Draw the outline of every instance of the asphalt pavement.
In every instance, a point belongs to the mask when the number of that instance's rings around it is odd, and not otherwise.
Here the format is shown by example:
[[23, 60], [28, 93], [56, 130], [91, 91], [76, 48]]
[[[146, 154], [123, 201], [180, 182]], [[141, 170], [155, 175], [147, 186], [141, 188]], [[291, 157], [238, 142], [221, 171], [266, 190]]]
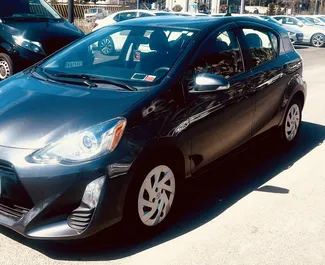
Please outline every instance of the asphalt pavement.
[[106, 230], [102, 233], [86, 240], [75, 242], [53, 242], [29, 240], [5, 228], [0, 227], [0, 264], [43, 264], [86, 264], [159, 265], [204, 265], [224, 264], [239, 265], [275, 265], [280, 264], [325, 265], [325, 165], [324, 161], [325, 153], [324, 141], [325, 137], [325, 50], [302, 46], [296, 49], [303, 55], [305, 68], [304, 77], [308, 84], [308, 96], [303, 115], [303, 122], [297, 143], [290, 151], [285, 152], [271, 141], [264, 141], [253, 145], [235, 158], [228, 161], [221, 167], [213, 170], [203, 178], [195, 180], [191, 184], [185, 196], [172, 225], [166, 230], [151, 238], [137, 237], [125, 233], [118, 226]]

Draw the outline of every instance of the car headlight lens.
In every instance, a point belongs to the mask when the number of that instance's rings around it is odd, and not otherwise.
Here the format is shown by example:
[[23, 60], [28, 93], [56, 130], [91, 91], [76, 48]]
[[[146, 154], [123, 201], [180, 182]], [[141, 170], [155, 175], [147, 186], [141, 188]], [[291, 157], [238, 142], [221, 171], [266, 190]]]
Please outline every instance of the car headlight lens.
[[75, 163], [82, 162], [97, 158], [113, 151], [118, 144], [123, 134], [126, 124], [126, 119], [122, 118], [116, 118], [116, 119], [105, 122], [92, 127], [81, 132], [69, 135], [57, 142], [49, 145], [31, 155], [34, 162], [50, 164], [55, 163]]
[[295, 35], [295, 33], [293, 32], [288, 31], [288, 34], [291, 35]]
[[35, 41], [31, 41], [26, 39], [22, 36], [16, 36], [14, 35], [12, 36], [15, 43], [15, 44], [24, 48], [35, 53], [37, 53], [45, 55], [45, 53], [43, 49], [41, 44], [40, 43]]

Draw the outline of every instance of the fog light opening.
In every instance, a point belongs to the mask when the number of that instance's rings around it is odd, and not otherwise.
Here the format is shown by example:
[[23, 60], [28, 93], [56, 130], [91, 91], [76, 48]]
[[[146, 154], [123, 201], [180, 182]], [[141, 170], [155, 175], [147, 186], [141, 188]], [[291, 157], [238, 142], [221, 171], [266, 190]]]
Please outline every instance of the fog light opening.
[[97, 207], [99, 199], [103, 186], [105, 180], [105, 176], [104, 176], [95, 180], [88, 184], [86, 188], [82, 199], [82, 203], [86, 204], [90, 209], [93, 209]]

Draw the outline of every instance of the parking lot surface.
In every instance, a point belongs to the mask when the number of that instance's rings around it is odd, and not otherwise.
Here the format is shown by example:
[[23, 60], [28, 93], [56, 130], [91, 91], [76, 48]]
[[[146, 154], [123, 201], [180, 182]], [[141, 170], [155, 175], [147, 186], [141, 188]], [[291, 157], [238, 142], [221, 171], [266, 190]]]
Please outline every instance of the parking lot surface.
[[266, 141], [254, 145], [248, 150], [227, 162], [221, 167], [211, 171], [204, 179], [194, 180], [185, 197], [173, 224], [165, 231], [152, 238], [133, 238], [118, 227], [109, 229], [90, 239], [77, 242], [51, 242], [30, 240], [0, 226], [0, 264], [80, 264], [84, 261], [88, 264], [132, 264], [151, 265], [224, 264], [271, 265], [282, 264], [325, 264], [325, 213], [324, 209], [325, 193], [325, 167], [324, 163], [325, 151], [324, 141], [325, 137], [325, 66], [324, 62], [325, 50], [302, 46], [297, 48], [304, 58], [304, 76], [308, 85], [308, 97], [305, 107], [300, 135], [295, 146], [288, 153]]

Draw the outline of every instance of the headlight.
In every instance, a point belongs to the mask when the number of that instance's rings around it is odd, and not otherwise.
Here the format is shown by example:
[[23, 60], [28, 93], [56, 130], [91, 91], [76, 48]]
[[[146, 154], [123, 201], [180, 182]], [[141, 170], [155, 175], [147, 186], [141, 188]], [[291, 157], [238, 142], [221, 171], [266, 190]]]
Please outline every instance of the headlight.
[[291, 35], [295, 35], [296, 33], [288, 31], [288, 34]]
[[16, 45], [20, 46], [35, 53], [37, 53], [41, 54], [46, 55], [43, 49], [41, 44], [40, 43], [35, 41], [31, 41], [26, 39], [22, 36], [18, 36], [12, 35], [13, 39]]
[[57, 163], [75, 163], [87, 161], [104, 155], [113, 151], [118, 144], [123, 134], [126, 124], [126, 119], [122, 118], [118, 118], [97, 125], [83, 131], [67, 136], [55, 143], [51, 144], [32, 154], [32, 159], [37, 163], [44, 163], [48, 164]]

